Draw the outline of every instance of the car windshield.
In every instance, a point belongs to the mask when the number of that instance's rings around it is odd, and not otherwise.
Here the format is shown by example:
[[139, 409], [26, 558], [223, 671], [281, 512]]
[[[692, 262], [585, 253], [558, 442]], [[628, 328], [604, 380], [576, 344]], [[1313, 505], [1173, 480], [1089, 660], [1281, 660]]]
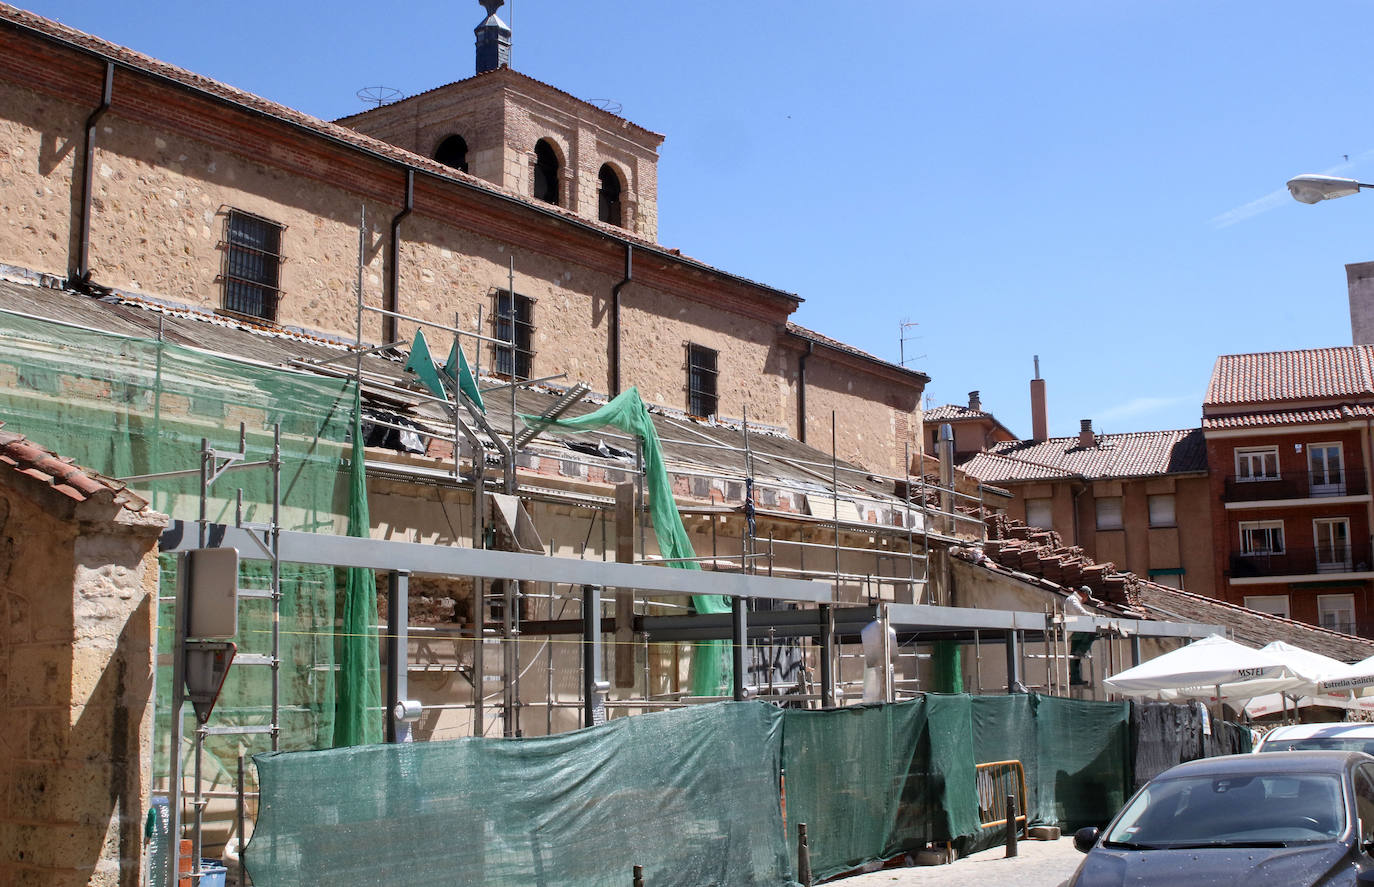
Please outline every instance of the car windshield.
[[1345, 811], [1340, 778], [1328, 773], [1290, 773], [1279, 775], [1237, 775], [1182, 777], [1155, 781], [1132, 800], [1106, 838], [1105, 845], [1138, 849], [1165, 849], [1238, 846], [1282, 846], [1329, 841], [1338, 837], [1345, 827]]
[[1338, 737], [1310, 737], [1305, 738], [1265, 740], [1261, 752], [1299, 751], [1306, 750], [1327, 750], [1356, 751], [1374, 755], [1374, 738]]

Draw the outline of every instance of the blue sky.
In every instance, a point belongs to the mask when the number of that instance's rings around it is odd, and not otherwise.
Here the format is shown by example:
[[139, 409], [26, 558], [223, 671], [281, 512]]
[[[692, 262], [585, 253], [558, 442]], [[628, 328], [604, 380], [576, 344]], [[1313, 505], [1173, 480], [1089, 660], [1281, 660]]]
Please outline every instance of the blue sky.
[[[1085, 417], [1106, 433], [1196, 426], [1213, 361], [1221, 354], [1350, 344], [1344, 264], [1374, 259], [1374, 193], [1305, 207], [1287, 197], [1283, 182], [1304, 171], [1374, 178], [1374, 112], [1368, 56], [1374, 5], [1364, 2], [1049, 0], [1045, 2], [721, 0], [516, 0], [499, 13], [514, 25], [514, 68], [585, 99], [618, 101], [626, 118], [666, 135], [659, 172], [660, 241], [710, 264], [803, 296], [796, 322], [896, 362], [902, 321], [908, 321], [907, 364], [930, 375], [928, 403], [963, 403], [971, 389], [1018, 436], [1030, 434], [1028, 383], [1037, 353], [1047, 382], [1051, 435], [1072, 435]], [[476, 0], [396, 4], [239, 2], [232, 5], [31, 0], [25, 8], [326, 119], [361, 110], [356, 89], [381, 83], [410, 94], [472, 75], [474, 27], [484, 15]]]

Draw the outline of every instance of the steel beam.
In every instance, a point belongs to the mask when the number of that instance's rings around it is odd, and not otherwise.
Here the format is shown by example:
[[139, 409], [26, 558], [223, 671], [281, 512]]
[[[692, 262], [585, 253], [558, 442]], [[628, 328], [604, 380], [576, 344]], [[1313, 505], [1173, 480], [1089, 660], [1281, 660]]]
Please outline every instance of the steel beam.
[[[282, 562], [383, 570], [404, 570], [416, 575], [469, 576], [525, 581], [632, 588], [642, 597], [696, 594], [824, 603], [832, 599], [831, 583], [744, 574], [675, 569], [510, 552], [289, 531], [280, 532]], [[247, 560], [259, 550], [254, 531], [219, 525], [209, 526], [209, 547], [236, 547]], [[161, 551], [168, 552], [197, 548], [193, 522], [174, 521], [162, 537]]]

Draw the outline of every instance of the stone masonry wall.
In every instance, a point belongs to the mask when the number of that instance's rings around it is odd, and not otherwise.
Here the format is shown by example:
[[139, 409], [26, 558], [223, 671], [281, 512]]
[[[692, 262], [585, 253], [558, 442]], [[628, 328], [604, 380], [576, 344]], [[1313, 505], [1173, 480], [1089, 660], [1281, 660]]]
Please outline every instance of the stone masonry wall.
[[[360, 217], [367, 216], [362, 262], [364, 300], [370, 307], [383, 304], [391, 220], [403, 207], [405, 176], [397, 166], [226, 106], [219, 106], [120, 69], [115, 78], [114, 103], [97, 128], [89, 263], [97, 284], [210, 309], [221, 305], [226, 209], [236, 208], [283, 224], [279, 322], [351, 339], [355, 333]], [[505, 287], [514, 256], [517, 292], [536, 300], [534, 377], [563, 373], [604, 393], [610, 390], [608, 301], [624, 270], [625, 245], [557, 222], [507, 200], [417, 174], [414, 212], [401, 223], [399, 310], [434, 322], [475, 327], [479, 308], [488, 320], [479, 332], [490, 334], [492, 295]], [[779, 294], [657, 252], [636, 250], [633, 282], [624, 290], [621, 385], [640, 385], [648, 400], [676, 410], [686, 408], [685, 343], [714, 347], [720, 354], [720, 414], [738, 419], [747, 405], [751, 420], [780, 427], [796, 426], [795, 359], [779, 354], [778, 340], [791, 303]], [[22, 222], [0, 226], [0, 261], [58, 275], [69, 270], [80, 202], [72, 171], [84, 140], [84, 120], [99, 99], [100, 66], [44, 49], [51, 58], [14, 69], [30, 47], [0, 33], [0, 88], [0, 125], [9, 177], [0, 182], [0, 216]], [[843, 455], [892, 473], [920, 415], [905, 405], [906, 387], [850, 365], [828, 380], [817, 358], [810, 391], [811, 433], [828, 437], [828, 410], [840, 410]], [[382, 340], [382, 319], [367, 311], [362, 331], [366, 342]], [[413, 327], [400, 323], [397, 338], [409, 338]], [[481, 364], [492, 365], [489, 345]]]
[[65, 516], [34, 502], [0, 480], [0, 721], [6, 725], [0, 736], [0, 882], [9, 885], [141, 885], [143, 855], [142, 828], [149, 801], [157, 576], [155, 546], [161, 516], [82, 521], [79, 514], [95, 507], [86, 502]]

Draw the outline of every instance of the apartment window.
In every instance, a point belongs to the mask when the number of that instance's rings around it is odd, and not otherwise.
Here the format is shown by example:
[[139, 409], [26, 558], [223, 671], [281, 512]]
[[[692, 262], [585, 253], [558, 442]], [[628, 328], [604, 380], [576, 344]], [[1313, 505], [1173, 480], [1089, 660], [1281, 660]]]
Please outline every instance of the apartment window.
[[510, 345], [493, 345], [494, 369], [497, 374], [520, 379], [531, 379], [532, 351], [532, 318], [534, 301], [530, 298], [519, 294], [512, 295], [509, 291], [498, 291], [495, 296], [494, 325], [494, 337], [509, 343], [514, 335], [514, 348]]
[[1244, 606], [1249, 609], [1275, 616], [1290, 619], [1289, 597], [1285, 595], [1259, 595], [1255, 596], [1244, 596]]
[[1313, 525], [1317, 572], [1348, 572], [1351, 568], [1351, 554], [1349, 524], [1348, 518], [1325, 518], [1313, 520]]
[[1280, 477], [1278, 463], [1278, 450], [1276, 446], [1269, 447], [1240, 448], [1235, 451], [1236, 469], [1236, 477], [1238, 481], [1261, 481], [1278, 479]]
[[1149, 527], [1177, 527], [1175, 507], [1175, 494], [1159, 494], [1148, 496]]
[[1239, 524], [1241, 548], [1241, 555], [1267, 555], [1284, 553], [1283, 521], [1252, 521]]
[[1312, 444], [1307, 448], [1310, 489], [1311, 496], [1331, 496], [1344, 495], [1346, 491], [1343, 470], [1342, 449], [1338, 443]]
[[1123, 528], [1122, 505], [1122, 497], [1102, 497], [1095, 499], [1096, 525], [1096, 530], [1118, 530]]
[[715, 416], [718, 408], [717, 383], [717, 351], [695, 344], [687, 344], [688, 372], [688, 413], [693, 416], [704, 418]]
[[599, 174], [599, 208], [598, 217], [600, 221], [618, 226], [623, 226], [623, 219], [621, 197], [623, 188], [619, 175], [610, 164], [604, 164], [601, 168]]
[[1348, 594], [1329, 594], [1317, 596], [1318, 621], [1321, 627], [1348, 634], [1355, 634], [1354, 595]]
[[227, 213], [221, 279], [223, 283], [223, 306], [225, 310], [244, 315], [275, 321], [280, 293], [279, 284], [281, 235], [284, 225], [231, 208]]
[[559, 183], [560, 163], [552, 145], [546, 139], [540, 139], [535, 146], [535, 158], [533, 182], [533, 198], [556, 205], [560, 205]]
[[1030, 498], [1025, 501], [1026, 511], [1026, 522], [1028, 526], [1046, 530], [1052, 529], [1053, 522], [1052, 511], [1052, 498]]

